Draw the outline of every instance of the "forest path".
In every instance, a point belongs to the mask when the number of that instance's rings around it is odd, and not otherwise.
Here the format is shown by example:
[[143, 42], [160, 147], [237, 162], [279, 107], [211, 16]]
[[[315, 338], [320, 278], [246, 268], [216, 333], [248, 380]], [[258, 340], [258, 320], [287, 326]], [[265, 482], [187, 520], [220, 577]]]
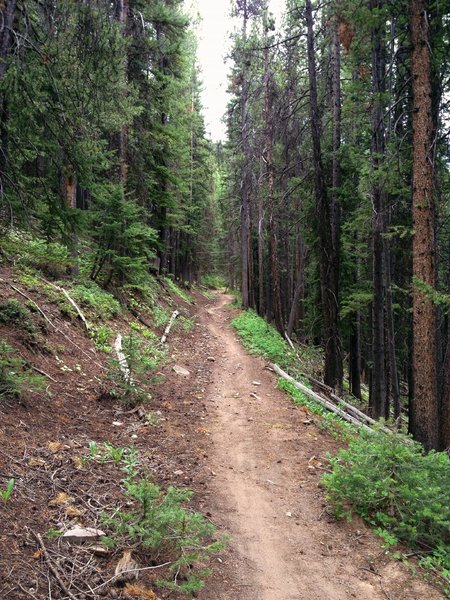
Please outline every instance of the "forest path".
[[263, 360], [246, 353], [229, 324], [230, 310], [225, 306], [233, 298], [221, 294], [214, 302], [210, 302], [199, 310], [200, 326], [208, 332], [214, 353], [212, 380], [205, 393], [209, 416], [205, 426], [211, 435], [212, 447], [209, 457], [209, 467], [212, 473], [209, 506], [214, 521], [231, 535], [231, 544], [225, 555], [220, 576], [212, 578], [199, 596], [203, 600], [289, 600], [400, 599], [439, 598], [435, 589], [416, 579], [411, 579], [408, 570], [399, 563], [386, 561], [378, 539], [360, 522], [336, 523], [326, 512], [320, 485], [325, 452], [336, 447], [335, 442], [318, 429], [303, 410], [294, 406], [287, 396], [276, 388], [276, 379]]

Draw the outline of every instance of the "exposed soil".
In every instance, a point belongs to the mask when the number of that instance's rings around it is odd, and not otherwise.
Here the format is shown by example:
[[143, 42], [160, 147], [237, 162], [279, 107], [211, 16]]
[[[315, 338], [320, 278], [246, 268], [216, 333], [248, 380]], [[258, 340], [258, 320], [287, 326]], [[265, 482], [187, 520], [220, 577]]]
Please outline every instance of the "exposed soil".
[[413, 577], [404, 566], [386, 558], [378, 540], [358, 519], [351, 524], [334, 521], [327, 512], [319, 479], [326, 465], [325, 452], [336, 448], [336, 444], [315, 426], [304, 410], [294, 407], [286, 395], [276, 388], [276, 379], [263, 360], [247, 355], [228, 325], [230, 312], [224, 305], [231, 299], [222, 296], [200, 316], [200, 322], [211, 334], [216, 352], [212, 383], [208, 390], [209, 403], [213, 405], [209, 423], [213, 448], [210, 464], [214, 476], [211, 501], [213, 520], [220, 520], [222, 526], [231, 534], [233, 542], [228, 553], [220, 587], [212, 581], [200, 597], [205, 600], [320, 600], [343, 600], [349, 598], [380, 599], [405, 599], [439, 598], [440, 594], [432, 587]]
[[[195, 307], [177, 300], [177, 307], [197, 317], [196, 325], [189, 334], [175, 328], [168, 339], [173, 362], [162, 369], [166, 383], [152, 388], [153, 399], [149, 410], [160, 419], [155, 427], [104, 395], [108, 356], [94, 351], [80, 324], [63, 321], [57, 308], [31, 290], [27, 290], [60, 331], [42, 323], [41, 332], [31, 344], [20, 332], [0, 326], [0, 335], [16, 345], [31, 364], [47, 374], [49, 394], [35, 395], [25, 402], [10, 402], [0, 406], [0, 490], [12, 476], [17, 482], [9, 503], [0, 505], [0, 599], [62, 600], [67, 597], [55, 579], [34, 535], [41, 533], [50, 558], [77, 599], [92, 598], [85, 590], [98, 587], [112, 575], [122, 552], [120, 548], [104, 556], [94, 555], [87, 546], [71, 546], [46, 535], [50, 529], [68, 528], [74, 524], [101, 526], [101, 513], [124, 504], [119, 485], [122, 475], [113, 463], [84, 462], [90, 440], [111, 442], [116, 446], [137, 446], [143, 468], [161, 485], [187, 486], [195, 492], [191, 504], [232, 537], [228, 548], [213, 561], [213, 575], [198, 596], [202, 600], [278, 600], [372, 598], [404, 599], [441, 598], [437, 590], [385, 555], [378, 539], [360, 522], [336, 522], [327, 511], [319, 479], [326, 468], [325, 452], [337, 450], [337, 444], [314, 424], [313, 419], [276, 388], [276, 379], [263, 360], [248, 355], [242, 348], [228, 322], [234, 313], [227, 305], [230, 298], [221, 294], [211, 301], [198, 294]], [[106, 599], [125, 597], [122, 591], [113, 586], [98, 589]], [[158, 597], [179, 600], [178, 592], [158, 590]], [[2, 296], [19, 297], [4, 281], [0, 289]], [[150, 587], [156, 576], [145, 571], [139, 581]], [[190, 376], [177, 375], [172, 368], [174, 362], [188, 369]], [[124, 330], [124, 318], [114, 321], [116, 331]], [[2, 270], [0, 276], [9, 280], [10, 275]], [[62, 503], [61, 492], [68, 496]]]

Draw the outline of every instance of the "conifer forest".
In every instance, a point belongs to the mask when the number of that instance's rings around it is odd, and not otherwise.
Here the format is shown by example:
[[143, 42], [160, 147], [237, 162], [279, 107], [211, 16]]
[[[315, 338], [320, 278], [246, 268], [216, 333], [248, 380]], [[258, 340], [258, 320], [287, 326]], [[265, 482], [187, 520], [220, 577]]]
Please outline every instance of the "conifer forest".
[[[198, 41], [199, 7], [186, 0], [0, 0], [0, 514], [3, 522], [21, 522], [24, 530], [0, 533], [0, 599], [180, 598], [193, 594], [204, 600], [335, 598], [439, 598], [450, 590], [450, 0], [285, 0], [282, 14], [274, 15], [270, 0], [229, 0], [230, 37], [223, 50], [228, 102], [223, 117], [227, 137], [211, 140], [203, 108], [203, 80]], [[284, 451], [292, 461], [299, 452], [324, 493], [334, 519], [356, 513], [382, 538], [383, 548], [402, 557], [391, 581], [380, 562], [369, 593], [352, 567], [360, 553], [347, 562], [349, 588], [330, 588], [335, 566], [324, 564], [314, 575], [289, 574], [277, 553], [288, 533], [275, 538], [238, 498], [250, 498], [256, 512], [301, 521], [290, 505], [264, 505], [265, 494], [242, 478], [251, 442], [257, 448], [273, 413], [282, 428], [313, 431]], [[238, 586], [250, 576], [234, 552], [273, 573], [273, 585], [252, 574], [252, 593]], [[305, 412], [286, 415], [281, 407], [286, 395]], [[285, 469], [284, 488], [297, 479], [295, 462]], [[321, 521], [317, 538], [336, 526]], [[206, 563], [217, 563], [205, 588]], [[299, 506], [314, 506], [315, 490]], [[425, 571], [423, 580], [414, 580], [416, 567]], [[270, 488], [279, 475], [268, 470]], [[9, 557], [9, 535], [16, 540]], [[221, 480], [221, 465], [231, 462]], [[217, 407], [219, 396], [231, 404]], [[407, 556], [416, 562], [407, 570]]]

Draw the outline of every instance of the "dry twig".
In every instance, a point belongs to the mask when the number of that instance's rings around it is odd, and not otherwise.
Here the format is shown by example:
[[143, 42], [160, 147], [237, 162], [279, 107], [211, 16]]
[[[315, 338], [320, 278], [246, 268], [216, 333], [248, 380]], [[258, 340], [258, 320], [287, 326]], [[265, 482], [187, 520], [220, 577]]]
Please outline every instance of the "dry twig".
[[41, 536], [37, 533], [30, 529], [30, 531], [37, 541], [42, 551], [42, 554], [44, 557], [50, 570], [57, 580], [61, 588], [70, 600], [77, 600], [76, 598], [70, 591], [62, 579], [61, 576], [56, 567], [52, 562], [49, 555], [47, 550], [44, 544]]

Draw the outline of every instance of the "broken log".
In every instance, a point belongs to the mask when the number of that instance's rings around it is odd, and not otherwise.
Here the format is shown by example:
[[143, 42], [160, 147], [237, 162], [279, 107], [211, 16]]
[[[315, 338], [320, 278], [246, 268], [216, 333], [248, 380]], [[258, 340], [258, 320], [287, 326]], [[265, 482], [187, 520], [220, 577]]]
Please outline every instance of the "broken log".
[[323, 390], [323, 393], [328, 395], [330, 399], [339, 405], [343, 407], [353, 414], [357, 418], [364, 421], [369, 425], [375, 426], [379, 428], [386, 433], [392, 433], [392, 431], [388, 428], [379, 424], [378, 422], [360, 410], [356, 407], [346, 401], [335, 394], [333, 389], [330, 387], [308, 375], [305, 375], [310, 382], [314, 385], [318, 387]]
[[277, 374], [291, 383], [303, 393], [326, 408], [328, 410], [334, 413], [346, 421], [358, 427], [361, 427], [368, 431], [373, 432], [373, 429], [371, 428], [355, 416], [350, 415], [343, 410], [321, 396], [293, 378], [284, 371], [276, 364], [271, 364], [272, 367]]
[[179, 314], [180, 314], [178, 310], [175, 310], [172, 315], [167, 326], [161, 339], [161, 343], [165, 343], [172, 327], [175, 320]]

